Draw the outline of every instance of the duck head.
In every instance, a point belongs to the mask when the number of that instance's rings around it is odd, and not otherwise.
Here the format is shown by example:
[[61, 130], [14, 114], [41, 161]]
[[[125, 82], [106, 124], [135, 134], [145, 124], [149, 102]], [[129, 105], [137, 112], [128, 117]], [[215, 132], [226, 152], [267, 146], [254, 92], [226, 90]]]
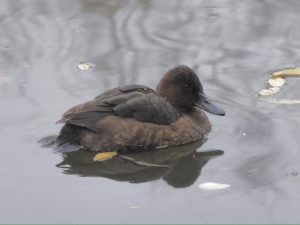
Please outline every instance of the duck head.
[[180, 111], [191, 111], [195, 109], [195, 107], [200, 108], [210, 113], [217, 115], [223, 116], [225, 115], [225, 111], [219, 107], [214, 104], [204, 93], [203, 88], [199, 79], [196, 73], [190, 68], [188, 66], [180, 65], [168, 71], [161, 80], [157, 87], [156, 91], [159, 96], [166, 98], [168, 102], [169, 102]]

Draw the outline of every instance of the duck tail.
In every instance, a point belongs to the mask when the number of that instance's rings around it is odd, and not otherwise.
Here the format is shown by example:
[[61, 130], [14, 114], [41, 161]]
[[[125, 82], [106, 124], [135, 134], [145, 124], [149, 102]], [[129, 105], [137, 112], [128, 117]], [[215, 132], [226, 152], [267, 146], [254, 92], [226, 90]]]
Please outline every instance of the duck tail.
[[57, 143], [59, 146], [61, 145], [68, 144], [77, 145], [81, 144], [79, 142], [82, 131], [82, 128], [78, 126], [70, 124], [65, 124], [61, 130], [57, 138]]

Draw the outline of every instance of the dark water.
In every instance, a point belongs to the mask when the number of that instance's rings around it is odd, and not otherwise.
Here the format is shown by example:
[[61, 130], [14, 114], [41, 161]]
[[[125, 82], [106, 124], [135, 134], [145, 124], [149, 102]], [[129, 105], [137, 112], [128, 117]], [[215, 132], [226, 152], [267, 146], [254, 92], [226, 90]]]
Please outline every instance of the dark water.
[[[136, 1], [58, 0], [41, 1], [27, 0], [0, 0], [0, 148], [0, 223], [201, 223], [300, 223], [300, 172], [299, 105], [279, 105], [258, 101], [254, 93], [263, 87], [270, 71], [299, 64], [300, 54], [300, 1], [295, 0], [209, 1], [200, 0]], [[193, 154], [183, 151], [180, 158], [168, 155], [171, 167], [146, 169], [120, 159], [112, 170], [107, 164], [97, 167], [86, 168], [84, 159], [76, 155], [64, 156], [41, 146], [38, 140], [58, 133], [61, 127], [55, 123], [63, 112], [71, 106], [90, 99], [106, 89], [125, 84], [140, 83], [154, 88], [164, 72], [176, 64], [186, 64], [196, 69], [208, 95], [226, 109], [226, 117], [209, 116], [214, 128], [207, 142]], [[199, 183], [212, 182], [230, 184], [231, 188], [211, 191], [199, 189]], [[83, 72], [75, 68], [79, 62], [88, 62], [95, 65], [91, 71]], [[287, 89], [290, 94], [297, 89], [291, 80]], [[150, 161], [157, 156], [149, 155]]]

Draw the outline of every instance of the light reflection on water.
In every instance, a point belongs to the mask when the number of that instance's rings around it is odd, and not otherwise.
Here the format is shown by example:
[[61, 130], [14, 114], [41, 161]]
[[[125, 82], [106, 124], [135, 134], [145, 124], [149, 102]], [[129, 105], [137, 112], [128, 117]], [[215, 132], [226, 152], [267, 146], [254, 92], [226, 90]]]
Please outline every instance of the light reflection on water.
[[[299, 222], [299, 168], [298, 105], [275, 105], [256, 100], [255, 92], [263, 87], [270, 71], [291, 66], [299, 65], [300, 32], [298, 28], [300, 2], [295, 0], [283, 1], [276, 0], [268, 1], [109, 1], [87, 0], [14, 1], [2, 0], [0, 6], [0, 97], [1, 104], [0, 131], [1, 156], [0, 171], [1, 182], [0, 191], [1, 222], [55, 223], [132, 222], [171, 222], [206, 223], [255, 222], [266, 223]], [[209, 116], [214, 128], [207, 142], [199, 151], [222, 149], [225, 154], [210, 161], [203, 168], [201, 174], [192, 185], [182, 189], [174, 189], [161, 179], [135, 184], [120, 182], [98, 177], [68, 176], [55, 166], [63, 160], [61, 155], [40, 147], [38, 140], [43, 137], [57, 134], [60, 127], [54, 124], [63, 112], [71, 106], [92, 98], [106, 89], [125, 84], [140, 83], [154, 88], [165, 71], [177, 64], [186, 64], [196, 69], [208, 95], [225, 108], [227, 114], [225, 118]], [[198, 188], [199, 183], [209, 181], [232, 184], [230, 189], [206, 193]], [[282, 95], [300, 96], [296, 84], [291, 80]], [[95, 69], [83, 73], [76, 68], [79, 62], [95, 63]]]

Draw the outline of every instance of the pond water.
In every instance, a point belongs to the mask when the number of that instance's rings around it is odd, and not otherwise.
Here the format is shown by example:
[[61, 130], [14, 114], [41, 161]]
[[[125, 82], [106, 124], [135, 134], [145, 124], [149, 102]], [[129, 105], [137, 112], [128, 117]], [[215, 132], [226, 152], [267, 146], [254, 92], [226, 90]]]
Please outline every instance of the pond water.
[[[300, 13], [300, 0], [255, 0], [249, 1], [223, 0], [168, 0], [164, 1], [144, 0], [139, 1], [57, 0], [42, 1], [34, 0], [0, 0], [0, 148], [0, 223], [243, 223], [299, 223], [300, 179], [300, 140], [298, 132], [300, 125], [299, 115], [300, 105], [280, 105], [258, 100], [255, 93], [264, 87], [270, 71], [300, 64]], [[115, 162], [117, 166], [112, 169], [107, 164], [99, 167], [76, 164], [81, 156], [72, 155], [68, 157], [41, 146], [40, 139], [58, 134], [61, 125], [55, 124], [63, 112], [72, 106], [90, 99], [107, 89], [126, 84], [138, 83], [154, 88], [163, 74], [177, 64], [187, 64], [196, 70], [205, 88], [206, 94], [226, 110], [226, 117], [209, 115], [213, 128], [206, 143], [193, 154], [182, 155], [180, 159], [164, 155], [158, 157], [171, 157], [172, 167], [145, 169], [141, 172], [129, 162]], [[207, 182], [230, 184], [228, 188], [220, 190], [202, 190], [199, 185]], [[287, 95], [300, 98], [299, 89], [294, 80], [290, 80], [285, 89]], [[91, 63], [91, 69], [83, 72], [76, 67], [80, 63]], [[132, 172], [124, 175], [120, 174], [127, 169]]]

